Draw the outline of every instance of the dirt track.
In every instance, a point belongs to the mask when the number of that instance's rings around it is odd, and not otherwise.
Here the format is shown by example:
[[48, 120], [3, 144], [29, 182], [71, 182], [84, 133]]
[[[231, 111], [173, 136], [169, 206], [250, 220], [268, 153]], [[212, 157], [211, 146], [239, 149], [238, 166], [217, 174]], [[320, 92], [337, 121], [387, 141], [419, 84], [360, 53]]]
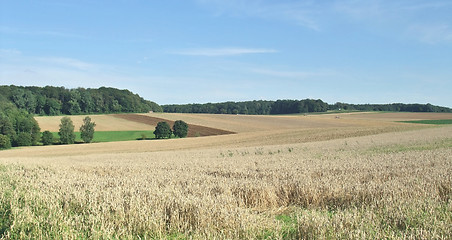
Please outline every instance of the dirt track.
[[[112, 116], [130, 121], [147, 124], [152, 126], [156, 126], [158, 122], [166, 121], [171, 127], [175, 122], [176, 121], [159, 118], [142, 115], [136, 114], [114, 114]], [[236, 132], [233, 132], [225, 130], [213, 128], [197, 125], [192, 124], [188, 124], [189, 128], [188, 137], [203, 136], [225, 135], [226, 134], [233, 134]]]

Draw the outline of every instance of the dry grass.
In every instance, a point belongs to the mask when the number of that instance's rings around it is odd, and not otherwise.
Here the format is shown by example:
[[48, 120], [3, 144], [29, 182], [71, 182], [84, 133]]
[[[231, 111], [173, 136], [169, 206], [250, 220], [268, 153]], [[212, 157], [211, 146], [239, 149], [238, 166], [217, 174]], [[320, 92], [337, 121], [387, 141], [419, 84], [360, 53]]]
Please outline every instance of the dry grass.
[[234, 135], [160, 141], [146, 141], [66, 146], [57, 146], [17, 149], [0, 152], [0, 213], [3, 217], [4, 237], [14, 239], [83, 238], [98, 239], [103, 238], [250, 239], [452, 239], [452, 126], [420, 128], [410, 124], [392, 124], [383, 120], [367, 123], [352, 119], [358, 123], [353, 127], [299, 128], [244, 132]]

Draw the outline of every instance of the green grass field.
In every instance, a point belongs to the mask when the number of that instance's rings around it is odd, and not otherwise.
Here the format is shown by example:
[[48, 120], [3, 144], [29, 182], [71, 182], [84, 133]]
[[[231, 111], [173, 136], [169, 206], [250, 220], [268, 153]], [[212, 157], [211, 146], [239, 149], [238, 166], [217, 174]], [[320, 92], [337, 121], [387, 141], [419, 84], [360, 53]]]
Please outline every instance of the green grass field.
[[452, 124], [452, 119], [444, 119], [440, 120], [424, 120], [408, 121], [401, 121], [407, 123], [411, 123], [428, 124], [432, 124], [439, 125], [448, 124]]
[[[143, 139], [143, 135], [146, 140], [152, 139], [156, 137], [155, 136], [152, 131], [95, 131], [94, 136], [93, 142], [107, 142], [124, 141], [139, 140]], [[80, 135], [80, 132], [75, 132], [76, 136], [76, 142], [83, 142]], [[59, 137], [58, 132], [53, 132], [54, 137], [55, 139], [59, 139]]]

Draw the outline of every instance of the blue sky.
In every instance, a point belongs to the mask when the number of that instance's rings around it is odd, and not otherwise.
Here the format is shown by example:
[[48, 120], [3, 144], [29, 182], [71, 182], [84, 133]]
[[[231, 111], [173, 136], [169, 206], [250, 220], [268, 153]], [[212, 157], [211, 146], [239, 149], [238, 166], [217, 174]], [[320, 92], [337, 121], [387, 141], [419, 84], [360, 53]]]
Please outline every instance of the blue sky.
[[283, 0], [235, 0], [91, 1], [87, 0], [69, 1], [62, 0], [16, 1], [0, 0], [0, 84], [78, 87], [90, 88], [104, 86], [130, 90], [160, 104], [181, 103], [198, 103], [228, 101], [320, 98], [326, 102], [373, 103], [431, 103], [437, 105], [452, 107], [452, 0], [342, 0], [309, 1]]

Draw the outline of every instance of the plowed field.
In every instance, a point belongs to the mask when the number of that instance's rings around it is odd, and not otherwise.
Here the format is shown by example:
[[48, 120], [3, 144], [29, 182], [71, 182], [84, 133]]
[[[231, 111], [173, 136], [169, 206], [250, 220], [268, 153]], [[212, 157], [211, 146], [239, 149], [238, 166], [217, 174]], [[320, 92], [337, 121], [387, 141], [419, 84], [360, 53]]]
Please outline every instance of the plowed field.
[[[171, 127], [175, 121], [154, 117], [144, 115], [134, 114], [116, 114], [112, 116], [130, 121], [148, 125], [155, 127], [158, 122], [166, 121]], [[210, 136], [219, 135], [232, 134], [235, 132], [225, 130], [207, 127], [188, 123], [189, 128], [188, 137], [203, 136]]]

